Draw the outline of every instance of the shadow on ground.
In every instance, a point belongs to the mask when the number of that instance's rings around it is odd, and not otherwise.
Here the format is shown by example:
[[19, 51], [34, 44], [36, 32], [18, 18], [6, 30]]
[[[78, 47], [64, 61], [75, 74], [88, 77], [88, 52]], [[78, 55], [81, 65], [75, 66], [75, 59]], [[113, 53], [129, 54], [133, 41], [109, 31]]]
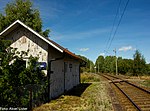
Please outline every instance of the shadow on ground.
[[93, 83], [82, 83], [76, 86], [72, 89], [66, 92], [65, 95], [74, 96], [78, 96], [79, 98], [86, 89], [87, 88]]

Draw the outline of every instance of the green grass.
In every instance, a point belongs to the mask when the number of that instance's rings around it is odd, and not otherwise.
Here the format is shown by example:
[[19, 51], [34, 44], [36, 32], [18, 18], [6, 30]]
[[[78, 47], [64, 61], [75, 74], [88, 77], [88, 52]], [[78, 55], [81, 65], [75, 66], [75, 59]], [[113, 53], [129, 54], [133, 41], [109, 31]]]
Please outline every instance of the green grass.
[[39, 107], [33, 109], [35, 110], [32, 111], [111, 111], [113, 110], [110, 97], [108, 96], [107, 87], [106, 83], [102, 82], [99, 75], [93, 74], [83, 74], [82, 76], [81, 74], [81, 79], [82, 83], [70, 91], [58, 98], [59, 99], [53, 100], [49, 103], [44, 104]]
[[140, 84], [142, 84], [147, 87], [150, 87], [150, 80], [145, 80]]
[[82, 83], [87, 82], [99, 82], [100, 80], [100, 79], [99, 75], [96, 74], [84, 73], [82, 74], [81, 75], [81, 81]]
[[140, 76], [138, 77], [132, 76], [131, 75], [130, 80], [138, 84], [143, 86], [148, 87], [150, 88], [150, 76]]

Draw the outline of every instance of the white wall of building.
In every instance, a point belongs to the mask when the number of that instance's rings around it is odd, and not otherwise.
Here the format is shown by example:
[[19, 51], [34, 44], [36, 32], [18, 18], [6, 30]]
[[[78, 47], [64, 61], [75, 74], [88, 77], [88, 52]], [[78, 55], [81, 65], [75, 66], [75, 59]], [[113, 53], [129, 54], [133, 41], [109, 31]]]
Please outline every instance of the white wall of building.
[[[6, 39], [11, 40], [12, 40], [12, 42], [11, 47], [16, 48], [18, 49], [16, 50], [20, 52], [23, 51], [28, 52], [28, 55], [26, 56], [24, 56], [24, 61], [25, 59], [28, 63], [28, 58], [31, 56], [40, 58], [37, 60], [40, 62], [46, 62], [46, 64], [48, 60], [47, 56], [48, 58], [48, 44], [45, 44], [47, 43], [43, 41], [35, 35], [28, 30], [22, 27], [21, 27], [17, 29], [16, 30], [9, 34], [8, 34]], [[44, 70], [45, 74], [47, 74], [47, 70]]]
[[[39, 62], [46, 62], [48, 65], [48, 61], [55, 58], [59, 58], [63, 57], [63, 53], [60, 52], [51, 46], [46, 43], [46, 42], [42, 40], [27, 29], [23, 27], [19, 27], [7, 35], [7, 40], [12, 40], [12, 42], [11, 47], [16, 48], [18, 49], [16, 50], [20, 52], [23, 51], [28, 52], [28, 55], [23, 58], [27, 61], [28, 61], [28, 59], [31, 55], [34, 57], [39, 57]], [[50, 76], [50, 98], [54, 98], [62, 94], [65, 90], [69, 90], [78, 84], [79, 84], [79, 78], [80, 74], [79, 73], [79, 61], [78, 61], [74, 59], [69, 56], [66, 56], [62, 59], [57, 61], [53, 61], [51, 64], [51, 71], [53, 71], [53, 72]], [[44, 70], [45, 74], [47, 74], [47, 70]]]

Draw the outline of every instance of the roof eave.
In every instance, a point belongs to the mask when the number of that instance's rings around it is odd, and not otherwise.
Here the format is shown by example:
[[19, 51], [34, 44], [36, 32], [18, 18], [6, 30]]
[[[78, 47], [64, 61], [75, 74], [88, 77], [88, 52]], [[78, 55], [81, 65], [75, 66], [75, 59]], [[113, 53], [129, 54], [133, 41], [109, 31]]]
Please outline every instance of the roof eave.
[[29, 27], [20, 21], [18, 20], [17, 20], [13, 23], [0, 33], [0, 37], [1, 36], [12, 27], [16, 24], [18, 23], [30, 31], [43, 40], [47, 43], [52, 46], [58, 50], [62, 53], [63, 53], [63, 50], [58, 47], [49, 41], [44, 37], [39, 34]]

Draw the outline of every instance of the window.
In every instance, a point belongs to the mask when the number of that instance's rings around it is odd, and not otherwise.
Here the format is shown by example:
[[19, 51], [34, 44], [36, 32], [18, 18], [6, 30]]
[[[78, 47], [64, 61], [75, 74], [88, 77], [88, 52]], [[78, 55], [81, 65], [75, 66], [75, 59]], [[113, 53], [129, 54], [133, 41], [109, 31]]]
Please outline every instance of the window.
[[69, 64], [70, 72], [72, 72], [72, 64]]
[[72, 68], [72, 64], [69, 64], [69, 68]]
[[41, 70], [46, 70], [47, 65], [46, 62], [38, 62], [36, 63], [38, 68]]

